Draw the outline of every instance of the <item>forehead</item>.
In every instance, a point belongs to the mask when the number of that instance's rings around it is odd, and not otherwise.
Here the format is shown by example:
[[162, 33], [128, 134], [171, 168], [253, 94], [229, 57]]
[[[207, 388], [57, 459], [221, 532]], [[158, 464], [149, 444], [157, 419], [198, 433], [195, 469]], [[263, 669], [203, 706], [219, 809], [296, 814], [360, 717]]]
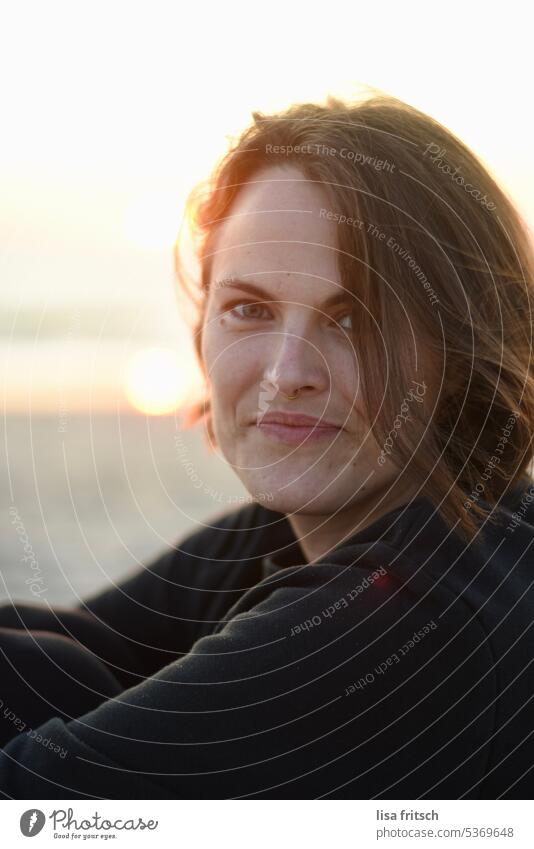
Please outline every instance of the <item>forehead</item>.
[[237, 276], [275, 272], [293, 272], [296, 280], [301, 275], [312, 275], [339, 282], [338, 263], [338, 225], [326, 217], [332, 206], [329, 197], [321, 185], [312, 181], [298, 168], [289, 165], [265, 167], [255, 172], [250, 179], [239, 191], [224, 220], [218, 224], [211, 246], [211, 282], [229, 275]]

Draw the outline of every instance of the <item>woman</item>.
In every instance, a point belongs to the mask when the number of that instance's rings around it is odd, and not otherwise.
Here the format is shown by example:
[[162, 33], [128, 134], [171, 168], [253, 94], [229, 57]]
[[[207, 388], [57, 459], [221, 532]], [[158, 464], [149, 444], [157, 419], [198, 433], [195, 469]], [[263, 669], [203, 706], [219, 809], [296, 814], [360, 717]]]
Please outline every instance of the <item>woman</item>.
[[[252, 503], [224, 514], [186, 538], [137, 575], [68, 611], [20, 604], [3, 610], [0, 620], [12, 711], [38, 734], [12, 729], [0, 759], [0, 788], [7, 798], [525, 798], [534, 781], [532, 587], [531, 431], [534, 424], [534, 385], [530, 372], [533, 259], [526, 228], [508, 199], [474, 155], [439, 123], [394, 98], [377, 96], [355, 104], [300, 105], [273, 116], [259, 115], [223, 159], [207, 187], [191, 198], [191, 218], [199, 229], [200, 284], [191, 291], [177, 257], [177, 272], [199, 310], [194, 337], [210, 394], [189, 420], [204, 419], [210, 446], [221, 452], [252, 496]], [[54, 684], [33, 686], [44, 647]]]

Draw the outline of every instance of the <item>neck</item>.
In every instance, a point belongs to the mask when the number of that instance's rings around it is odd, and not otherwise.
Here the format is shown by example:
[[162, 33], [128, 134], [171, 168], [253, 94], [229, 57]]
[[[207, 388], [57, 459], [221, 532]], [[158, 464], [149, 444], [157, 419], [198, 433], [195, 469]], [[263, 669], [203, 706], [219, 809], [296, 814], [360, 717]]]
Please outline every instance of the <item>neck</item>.
[[295, 513], [286, 515], [308, 563], [311, 565], [323, 558], [328, 553], [355, 534], [364, 529], [384, 515], [410, 501], [410, 497], [417, 496], [418, 488], [403, 481], [402, 485], [397, 482], [394, 488], [367, 493], [363, 492], [357, 502], [350, 505], [334, 514], [320, 515], [305, 513]]

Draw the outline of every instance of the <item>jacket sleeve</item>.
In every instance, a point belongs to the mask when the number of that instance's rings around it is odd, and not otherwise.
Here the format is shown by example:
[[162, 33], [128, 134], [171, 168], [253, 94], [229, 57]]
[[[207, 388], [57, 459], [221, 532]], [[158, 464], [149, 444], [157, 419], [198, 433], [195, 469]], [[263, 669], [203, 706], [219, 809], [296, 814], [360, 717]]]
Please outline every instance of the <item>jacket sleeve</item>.
[[130, 663], [128, 668], [113, 670], [116, 677], [127, 687], [135, 685], [187, 651], [194, 641], [193, 625], [180, 615], [187, 617], [194, 591], [187, 586], [190, 573], [187, 554], [177, 546], [166, 551], [125, 578], [118, 584], [83, 600], [76, 606], [76, 610], [91, 619], [104, 638], [108, 637], [113, 641], [119, 639], [128, 651]]
[[156, 675], [67, 724], [55, 717], [38, 729], [40, 741], [26, 734], [11, 741], [0, 755], [0, 790], [8, 798], [319, 798], [371, 798], [381, 793], [394, 798], [411, 798], [430, 792], [430, 798], [458, 798], [459, 789], [473, 785], [483, 772], [494, 716], [487, 708], [495, 694], [491, 658], [478, 622], [460, 601], [441, 616], [444, 605], [438, 594], [415, 595], [389, 578], [358, 590], [369, 571], [326, 564], [280, 570], [245, 593], [214, 632], [197, 640], [187, 654], [158, 671]]
[[[206, 592], [196, 588], [210, 582], [210, 569], [199, 565], [188, 552], [193, 535], [176, 547], [167, 550], [129, 575], [117, 584], [81, 601], [74, 607], [55, 605], [51, 607], [42, 603], [14, 602], [0, 605], [0, 628], [48, 631], [61, 634], [80, 643], [108, 668], [124, 689], [133, 686], [187, 652], [201, 632], [203, 611], [202, 605], [206, 606]], [[216, 583], [216, 563], [211, 570], [211, 582]]]
[[[188, 652], [195, 641], [213, 629], [212, 607], [219, 607], [222, 589], [229, 608], [239, 593], [226, 589], [232, 585], [232, 571], [227, 561], [218, 561], [219, 550], [223, 543], [220, 531], [201, 529], [181, 539], [178, 543], [138, 569], [116, 585], [81, 601], [75, 608], [98, 629], [100, 644], [104, 635], [112, 645], [119, 641], [129, 655], [129, 662], [123, 667], [112, 670], [124, 687], [131, 687]], [[239, 514], [217, 518], [223, 526], [239, 523]]]

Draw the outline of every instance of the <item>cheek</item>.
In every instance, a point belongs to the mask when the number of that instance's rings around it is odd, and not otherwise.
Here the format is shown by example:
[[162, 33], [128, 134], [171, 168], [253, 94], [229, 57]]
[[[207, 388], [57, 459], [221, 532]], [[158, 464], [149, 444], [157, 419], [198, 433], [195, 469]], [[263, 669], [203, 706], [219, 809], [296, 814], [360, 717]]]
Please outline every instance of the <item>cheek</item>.
[[357, 400], [361, 392], [360, 383], [361, 379], [360, 368], [360, 363], [355, 353], [352, 349], [343, 348], [335, 352], [329, 361], [329, 366], [331, 370], [330, 379], [335, 387], [337, 386], [343, 397], [351, 403], [356, 405]]
[[221, 319], [212, 320], [208, 317], [203, 327], [202, 334], [202, 343], [201, 348], [203, 361], [209, 381], [217, 384], [224, 373], [224, 368], [232, 352], [232, 350], [224, 336], [223, 329], [220, 325]]
[[253, 360], [250, 350], [245, 351], [246, 343], [230, 337], [224, 326], [224, 319], [220, 318], [204, 328], [202, 340], [202, 354], [212, 397], [214, 408], [235, 407], [239, 399], [243, 394], [247, 386], [252, 382], [254, 370]]

